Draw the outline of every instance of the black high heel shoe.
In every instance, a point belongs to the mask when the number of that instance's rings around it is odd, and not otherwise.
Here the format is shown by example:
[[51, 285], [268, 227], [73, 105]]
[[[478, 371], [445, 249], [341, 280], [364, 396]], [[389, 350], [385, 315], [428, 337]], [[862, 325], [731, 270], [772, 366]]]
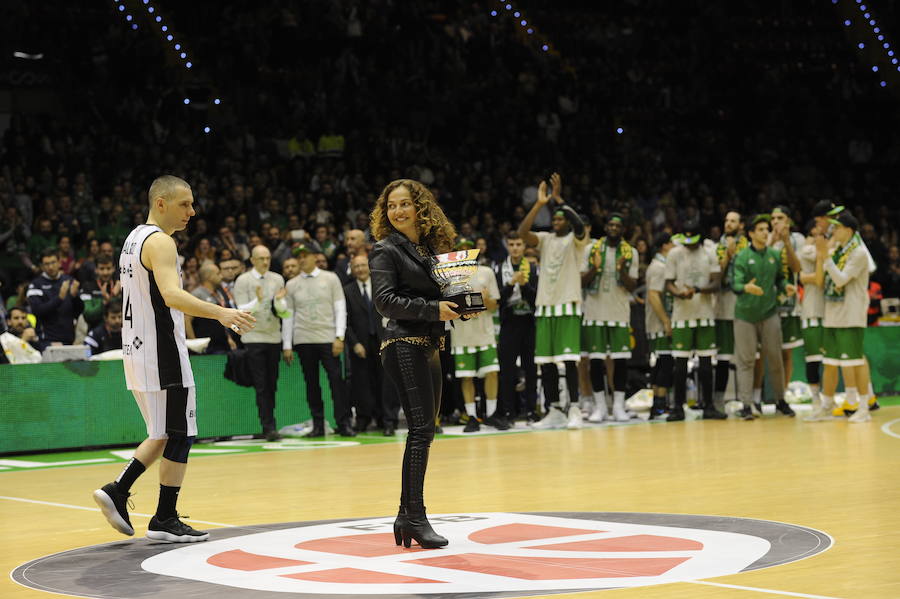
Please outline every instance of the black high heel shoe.
[[394, 524], [394, 535], [397, 546], [402, 543], [404, 547], [410, 548], [413, 539], [424, 549], [431, 549], [443, 547], [449, 544], [449, 540], [435, 532], [428, 521], [424, 511], [420, 513], [412, 514], [399, 514]]
[[393, 529], [395, 541], [397, 546], [400, 546], [402, 543], [402, 528], [405, 522], [406, 514], [405, 508], [401, 506], [398, 511], [398, 514], [393, 525]]

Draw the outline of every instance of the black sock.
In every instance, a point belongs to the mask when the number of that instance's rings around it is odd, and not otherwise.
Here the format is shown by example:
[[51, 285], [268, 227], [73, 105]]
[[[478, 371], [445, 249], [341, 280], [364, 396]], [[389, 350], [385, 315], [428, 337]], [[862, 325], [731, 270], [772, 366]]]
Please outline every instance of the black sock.
[[146, 468], [137, 458], [133, 457], [131, 459], [116, 480], [116, 484], [119, 490], [127, 494], [138, 477], [145, 472]]
[[176, 505], [178, 497], [180, 491], [180, 487], [175, 487], [160, 485], [160, 489], [159, 500], [156, 515], [157, 519], [161, 520], [165, 520], [173, 517], [177, 517]]

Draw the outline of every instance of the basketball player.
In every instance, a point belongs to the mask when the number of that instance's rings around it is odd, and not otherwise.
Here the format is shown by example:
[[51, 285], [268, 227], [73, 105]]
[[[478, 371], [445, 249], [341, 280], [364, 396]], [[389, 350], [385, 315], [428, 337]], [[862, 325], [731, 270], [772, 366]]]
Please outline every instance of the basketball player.
[[739, 252], [749, 245], [748, 238], [744, 236], [740, 213], [730, 210], [725, 217], [723, 228], [724, 232], [716, 247], [716, 255], [722, 275], [722, 283], [716, 300], [716, 334], [717, 356], [714, 379], [715, 381], [714, 404], [717, 410], [724, 411], [724, 401], [731, 365], [734, 360], [734, 313], [736, 298], [732, 285], [734, 269], [734, 259]]
[[113, 528], [129, 536], [134, 534], [126, 507], [132, 484], [153, 462], [162, 457], [159, 469], [160, 491], [157, 509], [149, 524], [147, 538], [165, 542], [192, 542], [208, 540], [208, 533], [196, 530], [179, 519], [176, 504], [186, 469], [188, 454], [197, 433], [195, 387], [185, 341], [184, 314], [215, 320], [239, 334], [251, 329], [255, 320], [249, 313], [202, 301], [183, 289], [173, 233], [185, 229], [194, 212], [191, 188], [184, 180], [165, 174], [154, 181], [149, 190], [150, 213], [146, 224], [137, 226], [126, 238], [119, 261], [124, 304], [122, 338], [123, 344], [123, 363], [127, 387], [133, 394], [146, 424], [148, 434], [116, 481], [107, 484], [93, 493], [94, 499]]
[[[578, 376], [577, 363], [580, 357], [581, 338], [582, 302], [580, 264], [588, 239], [583, 222], [579, 216], [561, 197], [561, 178], [557, 172], [551, 175], [551, 191], [548, 195], [546, 181], [539, 184], [537, 200], [518, 228], [518, 233], [525, 241], [528, 247], [536, 247], [540, 253], [542, 275], [539, 279], [536, 300], [536, 344], [535, 363], [540, 364], [545, 400], [550, 403], [550, 408], [542, 420], [532, 425], [535, 429], [564, 428], [577, 429], [582, 427], [582, 417], [578, 401]], [[530, 230], [541, 210], [547, 205], [553, 205], [552, 232], [535, 233]], [[562, 405], [560, 398], [558, 363], [564, 365], [569, 407]]]

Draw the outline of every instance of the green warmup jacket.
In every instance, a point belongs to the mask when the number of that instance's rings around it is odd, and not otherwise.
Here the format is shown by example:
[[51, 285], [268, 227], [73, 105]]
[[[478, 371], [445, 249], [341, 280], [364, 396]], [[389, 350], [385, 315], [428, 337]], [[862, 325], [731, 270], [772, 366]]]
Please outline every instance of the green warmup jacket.
[[[734, 260], [734, 270], [732, 288], [736, 295], [735, 318], [755, 323], [766, 319], [775, 313], [778, 304], [777, 295], [784, 292], [788, 282], [783, 276], [780, 252], [770, 247], [759, 250], [754, 249], [752, 244], [737, 254]], [[744, 292], [744, 285], [753, 280], [765, 292], [760, 297]]]

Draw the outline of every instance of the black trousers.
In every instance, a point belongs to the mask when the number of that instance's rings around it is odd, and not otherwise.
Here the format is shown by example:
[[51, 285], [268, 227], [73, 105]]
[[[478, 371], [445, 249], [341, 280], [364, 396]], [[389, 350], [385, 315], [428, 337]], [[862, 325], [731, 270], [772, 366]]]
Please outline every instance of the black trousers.
[[297, 344], [293, 347], [299, 356], [307, 388], [307, 401], [315, 424], [324, 424], [324, 406], [319, 378], [319, 363], [326, 372], [331, 390], [333, 405], [333, 414], [337, 427], [346, 426], [351, 426], [352, 413], [347, 398], [345, 382], [342, 376], [340, 358], [332, 355], [332, 344], [328, 343], [314, 344]]
[[377, 336], [372, 335], [362, 343], [365, 349], [366, 358], [359, 358], [351, 347], [349, 352], [350, 368], [350, 386], [353, 404], [356, 409], [356, 427], [362, 429], [374, 420], [381, 421], [383, 425], [397, 425], [399, 405], [395, 394], [384, 392], [391, 387], [385, 384], [380, 356], [380, 342]]
[[499, 379], [499, 412], [504, 415], [514, 416], [520, 412], [515, 389], [518, 378], [516, 359], [518, 358], [525, 375], [524, 408], [526, 412], [534, 411], [537, 399], [537, 373], [534, 361], [535, 353], [535, 317], [531, 315], [510, 315], [504, 320], [500, 329], [498, 344], [498, 355], [500, 368]]
[[246, 343], [245, 348], [255, 391], [260, 423], [262, 427], [263, 433], [276, 430], [276, 422], [274, 412], [279, 368], [282, 352], [280, 343]]
[[382, 364], [387, 375], [393, 382], [405, 414], [409, 429], [403, 459], [400, 507], [412, 514], [425, 513], [423, 490], [430, 448], [435, 432], [435, 416], [440, 410], [442, 381], [439, 355], [435, 348], [409, 344], [405, 342], [394, 342], [382, 351]]

